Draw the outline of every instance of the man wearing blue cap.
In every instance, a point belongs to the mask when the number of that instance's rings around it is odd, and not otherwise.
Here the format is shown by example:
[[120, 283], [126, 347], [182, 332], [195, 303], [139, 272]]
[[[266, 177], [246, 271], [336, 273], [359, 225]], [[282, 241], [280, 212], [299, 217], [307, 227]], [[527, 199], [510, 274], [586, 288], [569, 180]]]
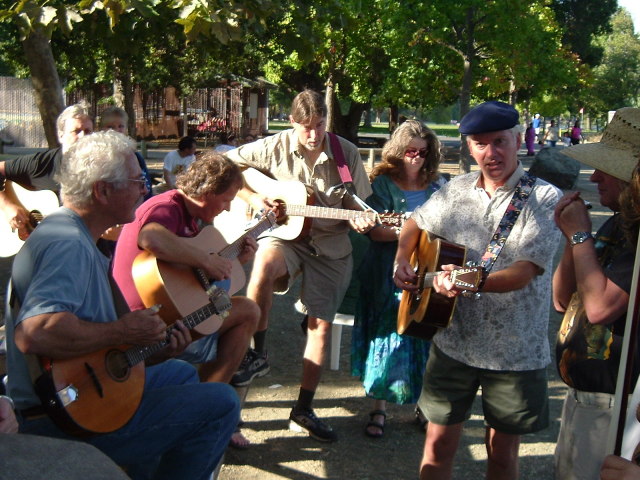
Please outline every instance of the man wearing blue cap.
[[[450, 298], [458, 297], [456, 310], [449, 327], [438, 331], [435, 335], [425, 373], [423, 391], [418, 404], [429, 421], [420, 474], [421, 479], [451, 479], [454, 458], [465, 421], [470, 417], [470, 410], [478, 389], [482, 386], [482, 395], [488, 457], [487, 479], [518, 479], [518, 453], [521, 434], [539, 431], [548, 425], [548, 409], [546, 367], [551, 361], [547, 334], [552, 260], [559, 240], [559, 233], [553, 222], [553, 212], [561, 192], [546, 182], [526, 174], [517, 156], [521, 141], [518, 113], [511, 105], [491, 100], [475, 107], [462, 120], [459, 131], [466, 135], [470, 152], [481, 171], [458, 176], [417, 209], [405, 224], [400, 236], [394, 278], [397, 286], [412, 291], [417, 290], [416, 275], [408, 260], [418, 245], [421, 230], [465, 246], [468, 260], [481, 262], [491, 270], [480, 284], [481, 298], [459, 295], [464, 289], [452, 283], [450, 275], [455, 265], [442, 265], [442, 272], [434, 280], [433, 291]], [[498, 253], [494, 243], [490, 255], [488, 243], [509, 235]], [[512, 225], [509, 234], [499, 227], [508, 218]], [[520, 211], [514, 221], [513, 211]]]

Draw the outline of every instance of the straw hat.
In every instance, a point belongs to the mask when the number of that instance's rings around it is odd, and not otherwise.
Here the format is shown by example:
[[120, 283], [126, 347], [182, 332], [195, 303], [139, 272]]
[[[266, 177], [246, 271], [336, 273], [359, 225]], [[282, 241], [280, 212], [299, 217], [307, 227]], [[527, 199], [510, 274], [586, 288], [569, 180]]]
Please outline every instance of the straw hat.
[[634, 170], [640, 159], [640, 108], [628, 108], [617, 110], [612, 120], [605, 128], [600, 142], [576, 145], [563, 149], [561, 153], [577, 160], [585, 164], [624, 181], [630, 182]]

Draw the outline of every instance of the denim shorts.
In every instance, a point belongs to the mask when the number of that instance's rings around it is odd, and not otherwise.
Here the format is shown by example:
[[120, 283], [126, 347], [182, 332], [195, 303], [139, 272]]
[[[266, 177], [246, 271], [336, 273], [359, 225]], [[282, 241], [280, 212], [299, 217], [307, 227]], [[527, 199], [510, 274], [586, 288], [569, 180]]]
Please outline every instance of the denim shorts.
[[549, 423], [549, 413], [546, 369], [523, 371], [498, 371], [471, 367], [448, 356], [432, 344], [424, 378], [423, 387], [418, 404], [429, 421], [439, 425], [453, 425], [469, 420], [472, 404], [480, 387], [485, 425], [503, 433], [512, 434], [522, 434], [535, 432], [546, 428]]

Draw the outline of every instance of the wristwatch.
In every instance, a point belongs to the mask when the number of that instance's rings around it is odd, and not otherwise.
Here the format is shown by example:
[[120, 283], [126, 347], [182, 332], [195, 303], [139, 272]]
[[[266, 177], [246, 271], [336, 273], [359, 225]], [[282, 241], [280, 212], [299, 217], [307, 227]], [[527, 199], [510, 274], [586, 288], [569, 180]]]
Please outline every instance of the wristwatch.
[[574, 246], [578, 244], [584, 243], [586, 240], [595, 238], [593, 237], [591, 233], [592, 232], [580, 231], [573, 234], [570, 241], [570, 246]]

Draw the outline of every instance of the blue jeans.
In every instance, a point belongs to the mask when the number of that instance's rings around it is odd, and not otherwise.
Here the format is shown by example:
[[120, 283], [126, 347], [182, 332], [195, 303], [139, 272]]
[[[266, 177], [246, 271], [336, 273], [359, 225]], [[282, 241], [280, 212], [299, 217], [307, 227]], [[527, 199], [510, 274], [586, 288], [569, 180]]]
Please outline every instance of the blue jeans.
[[[153, 479], [171, 479], [208, 480], [220, 460], [237, 425], [239, 417], [239, 399], [230, 385], [219, 383], [200, 383], [195, 368], [180, 360], [170, 360], [146, 369], [144, 394], [137, 412], [125, 426], [114, 432], [95, 436], [84, 440], [102, 451], [119, 465], [153, 465], [160, 459]], [[20, 432], [70, 439], [74, 438], [59, 430], [47, 416], [21, 422]]]

